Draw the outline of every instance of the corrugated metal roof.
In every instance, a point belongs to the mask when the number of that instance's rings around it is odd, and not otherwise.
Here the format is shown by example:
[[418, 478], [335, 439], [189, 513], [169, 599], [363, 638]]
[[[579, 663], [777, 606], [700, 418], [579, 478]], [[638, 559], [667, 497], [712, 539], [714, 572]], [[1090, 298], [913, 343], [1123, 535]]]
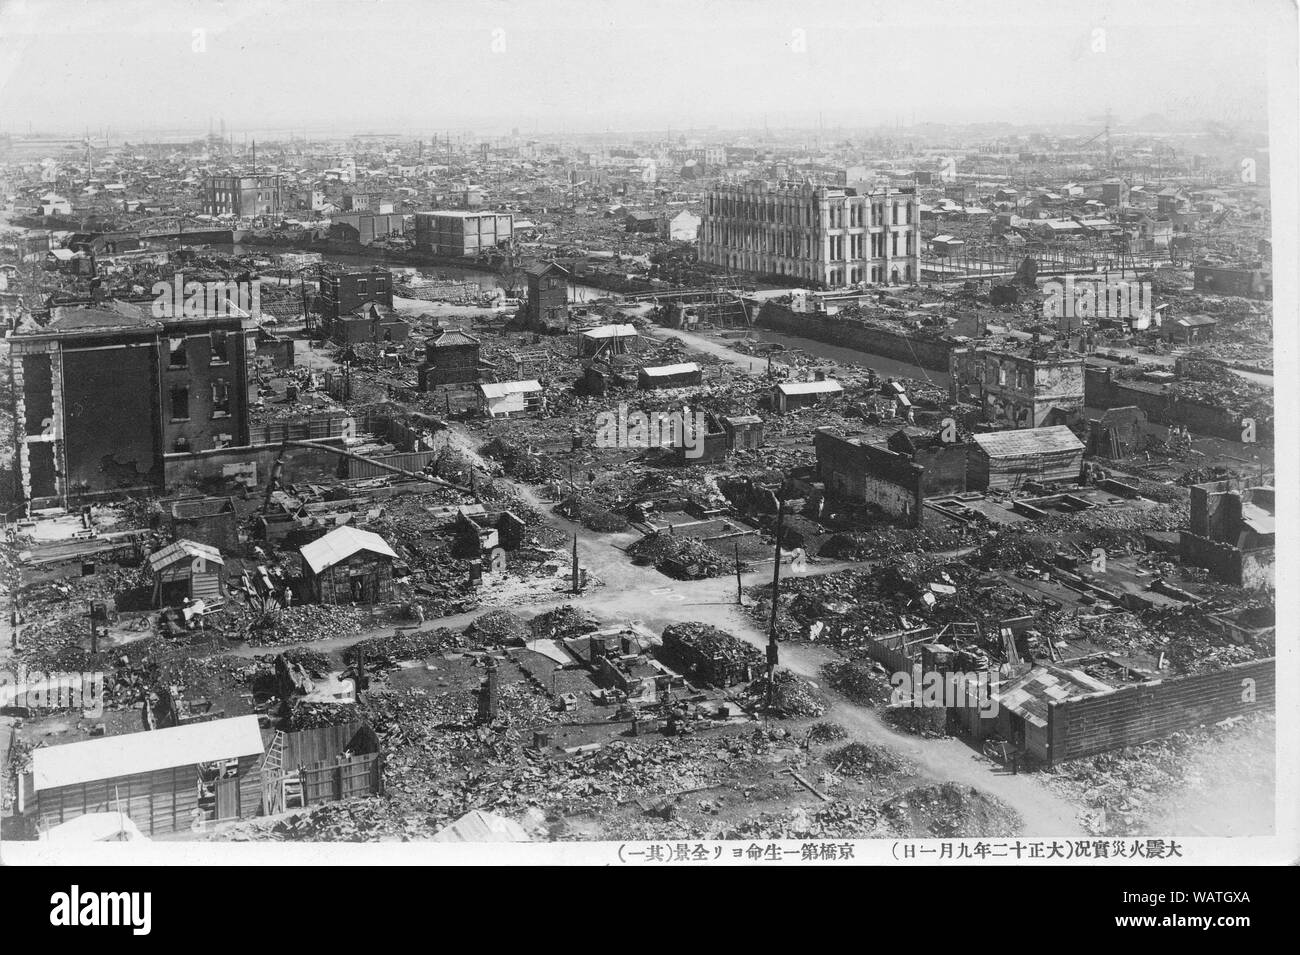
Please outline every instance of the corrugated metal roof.
[[800, 382], [783, 382], [776, 386], [779, 391], [786, 395], [795, 395], [842, 392], [842, 388], [837, 381], [828, 379], [822, 381]]
[[189, 540], [180, 540], [149, 556], [150, 567], [154, 572], [164, 569], [181, 560], [187, 560], [197, 556], [224, 566], [224, 559], [216, 548]]
[[164, 729], [113, 736], [56, 746], [38, 748], [32, 752], [33, 780], [35, 791], [213, 761], [261, 754], [264, 750], [256, 715], [247, 715], [234, 718], [197, 723]]
[[502, 398], [515, 393], [530, 393], [543, 390], [538, 380], [525, 380], [494, 383], [482, 383], [477, 386], [485, 398]]
[[634, 325], [629, 324], [611, 324], [596, 327], [582, 332], [584, 337], [597, 339], [634, 336], [638, 334]]
[[300, 548], [301, 556], [315, 574], [363, 550], [372, 552], [398, 559], [397, 555], [383, 538], [372, 532], [346, 525], [334, 529], [322, 537]]
[[642, 368], [642, 372], [650, 377], [666, 377], [698, 372], [700, 371], [700, 366], [693, 362]]
[[973, 440], [990, 457], [1010, 457], [1067, 451], [1083, 451], [1084, 445], [1066, 425], [1029, 429], [1024, 429], [974, 435]]
[[1053, 702], [1112, 689], [1080, 670], [1055, 667], [1044, 667], [1035, 669], [1002, 685], [994, 695], [999, 705], [1014, 713], [1033, 725], [1047, 727], [1048, 705]]

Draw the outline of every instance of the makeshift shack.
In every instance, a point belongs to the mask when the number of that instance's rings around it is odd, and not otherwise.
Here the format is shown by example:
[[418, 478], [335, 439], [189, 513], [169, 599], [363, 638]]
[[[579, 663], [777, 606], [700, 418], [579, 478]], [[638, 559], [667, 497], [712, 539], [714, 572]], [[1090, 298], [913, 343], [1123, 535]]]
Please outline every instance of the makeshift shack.
[[608, 324], [586, 330], [581, 333], [579, 339], [579, 357], [590, 357], [602, 352], [608, 354], [621, 354], [634, 349], [639, 339], [635, 326], [628, 324]]
[[839, 397], [843, 390], [839, 383], [833, 380], [824, 380], [797, 382], [782, 382], [773, 387], [771, 397], [773, 408], [780, 413], [785, 413]]
[[1081, 474], [1084, 445], [1067, 426], [1054, 426], [974, 435], [968, 458], [968, 487], [973, 490], [990, 490], [1015, 488], [1028, 481], [1047, 482], [1077, 482]]
[[300, 548], [309, 599], [325, 604], [356, 603], [372, 604], [392, 599], [394, 568], [397, 555], [379, 535], [350, 526], [341, 526]]
[[644, 367], [639, 372], [638, 381], [639, 387], [643, 390], [675, 388], [699, 385], [702, 379], [702, 372], [700, 366], [693, 362], [689, 362], [662, 366]]
[[763, 440], [763, 421], [758, 415], [742, 415], [740, 416], [721, 416], [720, 422], [724, 432], [728, 435], [728, 447], [734, 450], [755, 450], [762, 446]]
[[488, 417], [501, 417], [536, 412], [540, 409], [543, 388], [540, 383], [534, 380], [491, 383], [481, 383], [477, 385], [480, 411]]
[[264, 749], [256, 715], [248, 715], [156, 730], [105, 737], [61, 745], [41, 747], [32, 752], [32, 770], [24, 776], [18, 811], [36, 814], [38, 827], [51, 827], [86, 814], [121, 810], [142, 831], [152, 835], [191, 830], [197, 822], [244, 818], [257, 814], [261, 804], [260, 781], [256, 768]]
[[222, 599], [225, 593], [224, 574], [224, 561], [218, 549], [190, 540], [179, 540], [148, 557], [153, 578], [153, 603], [155, 607], [178, 606], [186, 599], [211, 603]]

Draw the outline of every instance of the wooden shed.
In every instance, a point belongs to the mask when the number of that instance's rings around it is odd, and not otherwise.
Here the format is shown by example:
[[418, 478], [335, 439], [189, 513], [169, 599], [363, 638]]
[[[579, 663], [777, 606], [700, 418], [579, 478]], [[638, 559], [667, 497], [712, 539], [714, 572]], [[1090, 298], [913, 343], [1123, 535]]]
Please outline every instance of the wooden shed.
[[785, 413], [840, 397], [843, 391], [838, 382], [830, 379], [798, 382], [782, 382], [772, 387], [771, 402], [773, 407], [777, 412]]
[[677, 388], [699, 385], [702, 380], [702, 371], [699, 364], [692, 362], [660, 366], [649, 366], [641, 368], [638, 378], [639, 386], [642, 390]]
[[734, 450], [755, 450], [761, 447], [763, 440], [763, 420], [757, 415], [743, 415], [739, 416], [724, 416], [720, 418], [720, 423], [729, 440], [729, 447]]
[[309, 598], [325, 604], [356, 603], [376, 603], [391, 599], [393, 594], [393, 567], [398, 555], [379, 535], [350, 526], [341, 526], [300, 549]]
[[177, 606], [187, 597], [195, 601], [202, 600], [209, 605], [223, 598], [225, 593], [224, 574], [224, 559], [216, 548], [190, 540], [181, 540], [167, 546], [150, 556], [149, 561], [154, 580], [153, 599], [155, 607]]
[[256, 816], [261, 806], [261, 778], [256, 770], [264, 752], [257, 716], [250, 715], [149, 731], [111, 736], [33, 750], [31, 772], [25, 776], [19, 811], [36, 814], [39, 827], [54, 826], [86, 814], [121, 810], [143, 832], [151, 835], [192, 830], [197, 820], [215, 821]]
[[365, 722], [355, 721], [289, 733], [277, 731], [267, 748], [261, 763], [262, 805], [268, 815], [288, 809], [381, 793], [381, 760], [378, 737]]
[[1005, 489], [1018, 487], [1028, 481], [1049, 482], [1076, 482], [1081, 476], [1084, 445], [1067, 426], [1030, 428], [974, 435], [968, 458], [967, 485], [974, 490]]

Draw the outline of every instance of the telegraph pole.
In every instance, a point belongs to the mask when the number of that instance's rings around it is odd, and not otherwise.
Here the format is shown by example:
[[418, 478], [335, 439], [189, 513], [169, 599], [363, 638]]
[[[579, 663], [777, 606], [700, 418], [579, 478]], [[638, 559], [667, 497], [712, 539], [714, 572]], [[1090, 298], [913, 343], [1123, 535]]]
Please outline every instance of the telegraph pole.
[[743, 594], [738, 542], [733, 542], [737, 589], [737, 598], [738, 604], [743, 604]]
[[572, 563], [573, 593], [576, 595], [580, 593], [579, 574], [578, 537], [576, 533], [573, 534]]

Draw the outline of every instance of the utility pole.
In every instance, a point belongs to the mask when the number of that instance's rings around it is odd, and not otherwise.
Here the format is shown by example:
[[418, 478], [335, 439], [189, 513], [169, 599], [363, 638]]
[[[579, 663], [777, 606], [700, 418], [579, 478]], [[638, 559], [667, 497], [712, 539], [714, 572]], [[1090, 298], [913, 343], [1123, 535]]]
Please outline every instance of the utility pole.
[[741, 571], [741, 563], [740, 563], [738, 542], [733, 542], [737, 589], [737, 600], [738, 604], [743, 604], [743, 595]]
[[782, 495], [778, 495], [778, 506], [775, 535], [772, 606], [769, 627], [769, 639], [767, 649], [767, 682], [766, 705], [769, 711], [773, 704], [774, 684], [774, 672], [778, 661], [777, 622], [781, 558], [781, 540], [783, 528], [784, 500]]
[[580, 593], [579, 571], [578, 542], [578, 537], [575, 531], [573, 538], [572, 563], [573, 593], [576, 595]]

